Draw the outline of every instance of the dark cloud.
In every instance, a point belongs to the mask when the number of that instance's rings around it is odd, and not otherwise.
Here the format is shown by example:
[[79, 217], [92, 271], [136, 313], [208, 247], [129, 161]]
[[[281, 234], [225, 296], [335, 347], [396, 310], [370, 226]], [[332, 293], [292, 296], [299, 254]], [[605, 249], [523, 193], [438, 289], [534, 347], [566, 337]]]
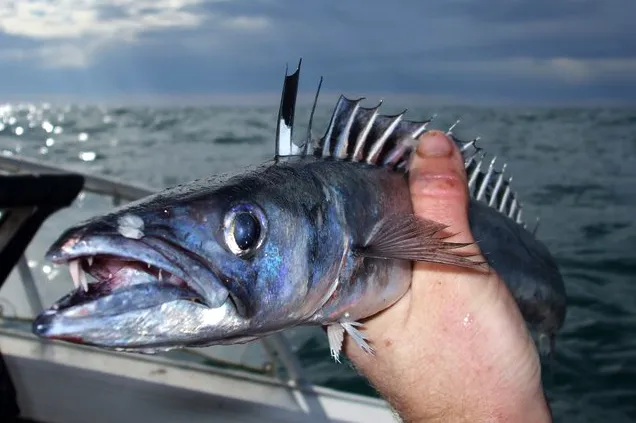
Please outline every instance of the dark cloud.
[[[137, 30], [131, 40], [98, 43], [85, 67], [40, 68], [36, 55], [31, 63], [11, 61], [5, 50], [34, 47], [28, 38], [0, 37], [0, 64], [5, 70], [0, 89], [11, 91], [86, 93], [113, 95], [120, 93], [177, 93], [188, 94], [241, 93], [274, 91], [279, 88], [285, 63], [294, 64], [301, 55], [305, 60], [304, 81], [312, 87], [320, 74], [325, 75], [327, 89], [369, 92], [394, 92], [445, 95], [461, 100], [504, 99], [511, 101], [591, 101], [596, 98], [636, 103], [636, 24], [636, 2], [629, 0], [562, 0], [558, 2], [543, 0], [442, 0], [389, 2], [364, 0], [305, 2], [290, 0], [241, 0], [197, 2], [189, 0], [181, 10], [196, 17], [196, 24], [156, 26]], [[126, 6], [99, 6], [99, 16], [103, 21], [120, 20], [131, 16], [132, 1]], [[162, 2], [134, 6], [135, 18], [150, 15], [163, 16]], [[45, 40], [40, 46], [56, 47]], [[64, 40], [79, 46], [77, 40]]]
[[[474, 20], [486, 23], [520, 23], [554, 21], [565, 18], [582, 18], [586, 19], [594, 15], [598, 16], [612, 10], [612, 6], [607, 7], [607, 2], [596, 0], [561, 0], [557, 2], [550, 0], [521, 1], [515, 0], [490, 0], [486, 3], [475, 1], [449, 1], [450, 9], [469, 16]], [[627, 1], [614, 1], [612, 4], [629, 8], [633, 8], [633, 2]]]
[[100, 20], [105, 20], [125, 18], [129, 17], [131, 15], [130, 11], [123, 7], [115, 5], [104, 5], [97, 8], [96, 12]]

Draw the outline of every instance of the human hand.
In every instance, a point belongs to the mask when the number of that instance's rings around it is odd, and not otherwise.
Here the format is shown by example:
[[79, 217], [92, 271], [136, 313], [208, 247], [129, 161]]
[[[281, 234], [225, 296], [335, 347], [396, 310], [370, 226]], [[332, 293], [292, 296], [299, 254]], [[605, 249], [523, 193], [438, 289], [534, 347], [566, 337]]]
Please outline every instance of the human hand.
[[[542, 390], [540, 364], [536, 349], [519, 310], [506, 285], [492, 269], [482, 272], [421, 262], [415, 264], [411, 289], [395, 305], [364, 322], [364, 329], [375, 349], [375, 355], [366, 354], [346, 337], [345, 351], [356, 367], [378, 390], [407, 422], [463, 421], [514, 422], [541, 422], [552, 421]], [[422, 136], [410, 172], [410, 186], [414, 210], [417, 215], [449, 226], [448, 231], [456, 234], [447, 241], [474, 243], [467, 216], [468, 197], [466, 173], [460, 151], [443, 132], [432, 131]], [[474, 244], [469, 246], [479, 255], [475, 259], [485, 261]]]

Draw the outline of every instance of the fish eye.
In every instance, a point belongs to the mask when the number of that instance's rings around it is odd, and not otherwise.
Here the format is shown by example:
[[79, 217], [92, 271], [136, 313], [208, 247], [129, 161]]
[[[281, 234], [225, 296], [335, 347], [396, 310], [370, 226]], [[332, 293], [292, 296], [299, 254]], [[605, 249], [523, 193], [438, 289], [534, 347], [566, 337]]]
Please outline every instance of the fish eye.
[[241, 212], [236, 214], [234, 221], [233, 236], [238, 248], [243, 251], [247, 250], [255, 244], [259, 237], [260, 233], [260, 225], [256, 218], [250, 212]]
[[240, 257], [245, 257], [256, 251], [260, 246], [264, 239], [267, 227], [265, 216], [261, 209], [253, 205], [247, 204], [241, 204], [231, 209], [224, 218], [224, 233], [225, 243], [232, 253]]

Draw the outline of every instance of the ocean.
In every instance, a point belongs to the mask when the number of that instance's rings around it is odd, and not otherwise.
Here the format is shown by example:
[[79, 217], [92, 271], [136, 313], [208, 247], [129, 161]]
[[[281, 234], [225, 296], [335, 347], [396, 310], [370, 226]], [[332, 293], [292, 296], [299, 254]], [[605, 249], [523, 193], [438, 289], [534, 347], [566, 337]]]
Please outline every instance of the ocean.
[[[544, 382], [557, 422], [636, 421], [636, 109], [588, 108], [468, 107], [410, 108], [407, 117], [420, 118], [438, 114], [433, 126], [444, 129], [461, 117], [456, 133], [463, 138], [481, 137], [480, 145], [506, 163], [522, 201], [526, 217], [531, 225], [535, 215], [541, 218], [538, 234], [555, 255], [565, 278], [569, 301], [566, 325], [558, 336], [553, 366], [545, 368]], [[0, 155], [21, 155], [158, 188], [268, 160], [272, 156], [277, 107], [131, 107], [15, 104], [0, 106]], [[375, 395], [374, 390], [347, 365], [337, 365], [330, 360], [325, 334], [319, 329], [297, 338], [294, 346], [312, 382], [346, 391]], [[67, 276], [62, 283], [42, 287], [45, 303], [50, 303], [70, 287]], [[87, 200], [79, 208], [76, 220], [104, 210]], [[331, 108], [319, 107], [314, 128], [324, 130]], [[55, 227], [47, 229], [50, 239], [75, 221], [58, 219]], [[296, 121], [305, 123], [309, 109], [300, 109]], [[299, 123], [296, 135], [304, 134], [304, 126]], [[35, 251], [42, 251], [48, 245], [40, 245]]]

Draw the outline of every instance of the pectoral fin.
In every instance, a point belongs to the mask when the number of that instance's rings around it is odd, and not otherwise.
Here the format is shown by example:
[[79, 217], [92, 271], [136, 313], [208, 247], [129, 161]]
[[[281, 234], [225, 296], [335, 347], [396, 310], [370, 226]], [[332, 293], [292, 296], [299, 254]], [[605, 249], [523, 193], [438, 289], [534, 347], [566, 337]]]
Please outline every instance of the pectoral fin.
[[443, 237], [436, 236], [448, 226], [410, 214], [400, 214], [387, 217], [376, 224], [364, 245], [354, 248], [356, 254], [371, 257], [390, 259], [398, 259], [454, 265], [473, 268], [484, 263], [471, 260], [466, 256], [456, 251], [450, 251], [473, 244], [471, 243], [456, 243], [444, 241], [451, 235]]

